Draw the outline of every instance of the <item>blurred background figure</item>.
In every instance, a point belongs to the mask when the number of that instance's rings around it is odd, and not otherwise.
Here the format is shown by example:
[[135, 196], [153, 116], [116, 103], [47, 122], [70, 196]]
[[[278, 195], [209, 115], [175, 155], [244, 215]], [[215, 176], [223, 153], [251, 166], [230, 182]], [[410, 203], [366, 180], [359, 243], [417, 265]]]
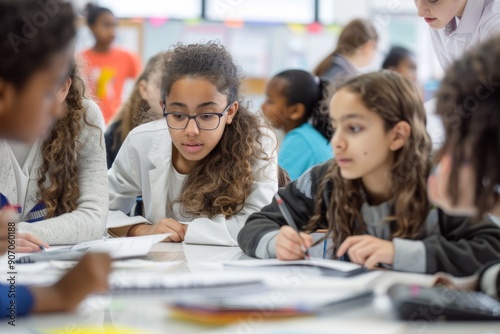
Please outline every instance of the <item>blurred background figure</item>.
[[164, 52], [153, 56], [148, 62], [144, 70], [135, 83], [131, 94], [119, 111], [112, 120], [105, 134], [105, 137], [108, 169], [111, 167], [122, 144], [129, 132], [136, 127], [144, 123], [162, 118], [163, 114], [160, 103], [161, 99], [160, 95], [161, 63], [166, 60], [168, 52]]
[[95, 44], [92, 48], [85, 50], [82, 54], [87, 62], [87, 67], [84, 71], [89, 86], [93, 94], [97, 98], [102, 111], [105, 123], [108, 123], [118, 109], [121, 103], [122, 91], [125, 83], [127, 79], [135, 79], [140, 72], [141, 65], [137, 56], [120, 48], [112, 46], [116, 36], [116, 31], [118, 24], [118, 20], [110, 9], [96, 6], [92, 4], [88, 4], [86, 8], [87, 18], [87, 24], [90, 29], [95, 40]]
[[332, 158], [333, 152], [328, 139], [329, 120], [321, 115], [321, 104], [327, 81], [318, 78], [303, 70], [288, 70], [279, 73], [270, 80], [266, 88], [266, 99], [261, 107], [264, 114], [277, 128], [285, 132], [285, 136], [279, 150], [278, 159], [278, 164], [289, 173], [291, 180], [297, 179], [309, 168]]
[[390, 50], [382, 64], [382, 68], [395, 71], [399, 73], [414, 83], [418, 82], [417, 75], [418, 67], [415, 55], [412, 51], [403, 47], [399, 46], [393, 46]]
[[335, 50], [323, 60], [319, 64], [314, 71], [315, 75], [326, 79], [333, 82], [349, 76], [356, 75], [360, 68], [367, 67], [374, 61], [376, 53], [379, 36], [374, 26], [369, 20], [363, 19], [354, 19], [345, 26], [339, 36]]

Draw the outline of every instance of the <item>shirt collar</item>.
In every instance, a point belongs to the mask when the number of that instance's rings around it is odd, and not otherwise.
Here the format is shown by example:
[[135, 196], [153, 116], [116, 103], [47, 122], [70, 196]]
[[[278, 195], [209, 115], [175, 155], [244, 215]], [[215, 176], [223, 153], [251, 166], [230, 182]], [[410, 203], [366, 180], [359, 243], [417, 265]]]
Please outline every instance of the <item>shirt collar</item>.
[[445, 33], [449, 36], [455, 34], [473, 34], [479, 25], [480, 20], [484, 9], [484, 4], [485, 0], [468, 0], [464, 9], [464, 11], [459, 23], [457, 27], [457, 19], [454, 17], [452, 21], [445, 27]]

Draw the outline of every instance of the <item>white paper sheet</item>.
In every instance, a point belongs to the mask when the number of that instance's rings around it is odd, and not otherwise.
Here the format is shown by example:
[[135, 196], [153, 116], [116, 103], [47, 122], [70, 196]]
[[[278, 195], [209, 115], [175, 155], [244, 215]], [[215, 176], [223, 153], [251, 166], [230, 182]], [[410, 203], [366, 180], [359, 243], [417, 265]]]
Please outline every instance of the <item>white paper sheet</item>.
[[117, 238], [104, 239], [85, 242], [64, 249], [60, 249], [33, 254], [27, 254], [18, 258], [22, 262], [24, 258], [28, 257], [32, 260], [27, 262], [34, 262], [56, 260], [78, 260], [80, 256], [80, 253], [93, 252], [101, 252], [108, 253], [114, 259], [142, 256], [146, 255], [149, 252], [153, 245], [166, 239], [166, 238], [172, 234], [160, 234], [156, 235], [151, 235], [135, 237]]
[[260, 268], [270, 267], [293, 266], [307, 266], [337, 270], [343, 272], [347, 272], [361, 268], [360, 265], [349, 262], [325, 259], [312, 258], [311, 260], [284, 261], [276, 259], [259, 259], [255, 260], [233, 261], [224, 262], [224, 266], [233, 267]]
[[137, 216], [131, 217], [118, 210], [114, 211], [109, 211], [108, 213], [107, 224], [107, 228], [117, 228], [127, 226], [135, 225], [141, 223], [148, 223], [147, 219], [141, 216]]

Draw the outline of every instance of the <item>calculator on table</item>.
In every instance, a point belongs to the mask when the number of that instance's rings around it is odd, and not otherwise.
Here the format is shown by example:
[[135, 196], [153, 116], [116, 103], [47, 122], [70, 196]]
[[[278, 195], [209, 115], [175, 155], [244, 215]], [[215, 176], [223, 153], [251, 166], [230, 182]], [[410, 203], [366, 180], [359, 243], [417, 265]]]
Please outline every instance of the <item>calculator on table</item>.
[[413, 321], [431, 321], [443, 319], [443, 320], [466, 321], [500, 321], [500, 302], [489, 296], [481, 292], [473, 292], [469, 291], [453, 290], [442, 287], [425, 287], [414, 285], [403, 285], [397, 284], [388, 289], [388, 294], [393, 304], [395, 310], [401, 319]]

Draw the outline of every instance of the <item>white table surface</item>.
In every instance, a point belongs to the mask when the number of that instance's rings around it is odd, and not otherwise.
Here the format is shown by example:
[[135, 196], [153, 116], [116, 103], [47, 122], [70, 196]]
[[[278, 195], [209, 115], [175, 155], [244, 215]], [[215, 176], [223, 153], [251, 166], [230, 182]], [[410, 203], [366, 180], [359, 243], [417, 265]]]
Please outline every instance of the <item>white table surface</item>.
[[[93, 296], [84, 301], [76, 313], [44, 315], [35, 315], [17, 319], [16, 327], [8, 326], [6, 319], [0, 323], [0, 333], [47, 333], [59, 328], [59, 333], [108, 333], [102, 328], [135, 329], [134, 333], [264, 333], [268, 334], [275, 333], [385, 333], [451, 333], [500, 334], [500, 323], [474, 322], [464, 323], [440, 322], [436, 323], [399, 321], [395, 316], [390, 303], [384, 292], [392, 283], [409, 281], [419, 284], [428, 285], [432, 280], [431, 276], [390, 272], [382, 272], [363, 278], [366, 285], [375, 289], [377, 295], [374, 300], [363, 305], [339, 310], [317, 317], [301, 318], [283, 321], [268, 321], [264, 313], [258, 313], [234, 325], [223, 327], [209, 327], [183, 322], [169, 318], [169, 312], [165, 305], [165, 295], [157, 294], [147, 294], [140, 296], [123, 296], [119, 295]], [[227, 275], [221, 263], [226, 261], [249, 259], [238, 247], [220, 247], [162, 243], [154, 246], [149, 255], [152, 261], [161, 262], [157, 268], [141, 269], [141, 272], [160, 272], [166, 275], [180, 275], [188, 273], [197, 273], [197, 275]], [[351, 281], [344, 279], [319, 277], [302, 273], [281, 271], [262, 275], [270, 278], [274, 289], [360, 289], [360, 281]], [[43, 270], [44, 274], [55, 276], [62, 275], [61, 270]], [[115, 274], [126, 275], [135, 271], [131, 269], [116, 269]], [[38, 273], [20, 273], [19, 281], [29, 277]], [[83, 331], [94, 327], [96, 331]]]

